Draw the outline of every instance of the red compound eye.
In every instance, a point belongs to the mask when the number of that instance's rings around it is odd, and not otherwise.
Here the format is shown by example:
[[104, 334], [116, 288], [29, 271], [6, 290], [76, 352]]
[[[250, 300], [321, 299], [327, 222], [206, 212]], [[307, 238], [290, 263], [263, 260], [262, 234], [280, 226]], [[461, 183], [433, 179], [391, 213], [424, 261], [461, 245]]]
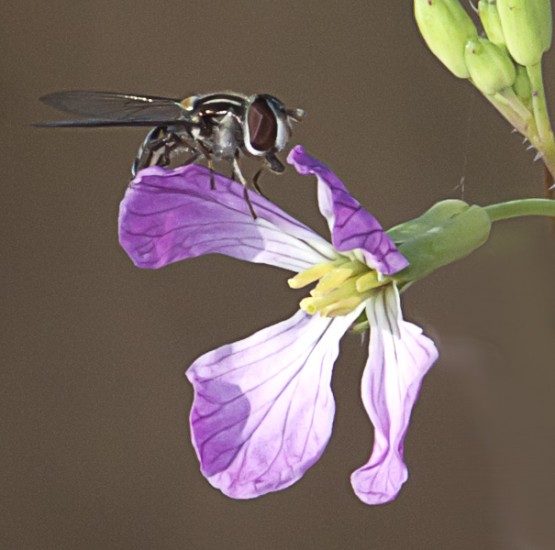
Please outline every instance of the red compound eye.
[[275, 147], [276, 143], [278, 127], [276, 117], [265, 98], [259, 97], [253, 101], [249, 107], [247, 115], [247, 120], [250, 142], [251, 147], [258, 151], [268, 151]]

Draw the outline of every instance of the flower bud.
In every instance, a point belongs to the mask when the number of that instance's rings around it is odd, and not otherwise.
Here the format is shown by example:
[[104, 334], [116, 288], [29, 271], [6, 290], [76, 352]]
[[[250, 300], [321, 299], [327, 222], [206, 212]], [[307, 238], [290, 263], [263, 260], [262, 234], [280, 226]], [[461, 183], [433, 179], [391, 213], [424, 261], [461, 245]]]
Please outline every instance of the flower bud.
[[497, 92], [513, 85], [516, 77], [515, 65], [505, 49], [494, 44], [486, 39], [478, 38], [467, 42], [465, 49], [465, 60], [470, 76], [474, 83], [484, 94], [491, 95]]
[[416, 22], [423, 37], [433, 54], [454, 74], [460, 78], [468, 78], [469, 74], [464, 59], [464, 47], [467, 41], [477, 37], [477, 30], [471, 19], [457, 0], [414, 0], [414, 11]]
[[549, 49], [551, 44], [552, 26], [551, 4], [550, 0], [497, 0], [497, 6], [507, 47], [514, 60], [520, 64], [526, 66], [534, 65], [540, 62], [543, 53]]
[[410, 262], [409, 267], [390, 277], [399, 284], [408, 283], [424, 277], [433, 271], [443, 266], [447, 265], [468, 255], [487, 241], [491, 227], [490, 217], [484, 209], [476, 205], [470, 206], [462, 200], [445, 200], [436, 204], [421, 216], [393, 228], [387, 232], [397, 245], [399, 250]]
[[501, 23], [496, 4], [496, 0], [479, 0], [478, 5], [478, 10], [480, 18], [488, 39], [493, 43], [499, 46], [505, 46], [505, 40]]
[[526, 68], [521, 65], [516, 64], [516, 76], [513, 88], [517, 96], [522, 100], [525, 105], [530, 101], [532, 94], [531, 84]]

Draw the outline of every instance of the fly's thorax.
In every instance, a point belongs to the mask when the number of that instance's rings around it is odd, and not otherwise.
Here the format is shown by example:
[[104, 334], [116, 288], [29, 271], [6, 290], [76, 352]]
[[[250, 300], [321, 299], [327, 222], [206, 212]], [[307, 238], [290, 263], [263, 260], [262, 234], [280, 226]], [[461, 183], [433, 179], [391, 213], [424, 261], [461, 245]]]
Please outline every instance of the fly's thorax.
[[353, 311], [362, 303], [372, 296], [376, 289], [392, 281], [360, 261], [343, 255], [335, 260], [316, 265], [296, 275], [288, 281], [289, 286], [294, 289], [302, 288], [317, 281], [316, 285], [310, 292], [310, 296], [300, 301], [300, 308], [312, 315], [318, 313], [325, 317], [332, 317], [345, 315]]
[[210, 137], [211, 142], [210, 147], [211, 151], [216, 159], [227, 160], [232, 160], [235, 156], [237, 151], [242, 145], [241, 126], [236, 117], [231, 112], [222, 117], [218, 125], [213, 128]]

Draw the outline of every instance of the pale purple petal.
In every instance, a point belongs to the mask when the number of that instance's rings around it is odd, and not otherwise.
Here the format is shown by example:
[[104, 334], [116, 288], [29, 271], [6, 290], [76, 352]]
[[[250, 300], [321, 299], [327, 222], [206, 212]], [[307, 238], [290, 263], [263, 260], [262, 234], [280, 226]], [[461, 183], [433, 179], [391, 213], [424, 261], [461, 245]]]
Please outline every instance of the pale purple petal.
[[395, 245], [377, 220], [356, 201], [336, 175], [323, 163], [305, 152], [304, 148], [298, 144], [290, 153], [288, 157], [288, 162], [293, 165], [300, 174], [307, 175], [315, 175], [318, 180], [318, 200], [321, 213], [327, 219], [332, 237], [332, 243], [338, 251], [343, 252], [360, 249], [367, 264], [381, 273], [388, 275], [393, 274], [407, 267], [408, 262], [397, 249]]
[[362, 400], [375, 430], [373, 450], [368, 463], [354, 472], [351, 477], [352, 486], [358, 497], [367, 504], [381, 504], [393, 500], [408, 477], [408, 471], [403, 458], [403, 444], [408, 427], [412, 408], [417, 398], [423, 377], [437, 358], [438, 352], [433, 342], [422, 334], [421, 328], [402, 320], [398, 294], [395, 286], [389, 285], [374, 299], [370, 300], [367, 306], [367, 313], [371, 328], [369, 358], [363, 374], [361, 389]]
[[243, 195], [243, 186], [219, 174], [214, 174], [215, 190], [210, 187], [210, 171], [202, 166], [192, 165], [170, 170], [159, 167], [153, 167], [142, 170], [129, 187], [120, 207], [119, 226], [120, 242], [137, 267], [156, 269], [180, 260], [210, 253], [218, 253], [253, 262], [269, 264], [297, 272], [337, 257], [331, 245], [314, 232], [256, 193], [249, 194], [258, 219], [253, 219]]
[[193, 443], [201, 464], [201, 471], [212, 485], [230, 497], [242, 499], [252, 498], [285, 488], [296, 482], [321, 455], [331, 435], [335, 406], [330, 385], [333, 364], [337, 356], [341, 337], [361, 310], [350, 315], [331, 319], [298, 311], [292, 318], [264, 329], [241, 341], [218, 348], [197, 359], [186, 373], [196, 391], [190, 418]]

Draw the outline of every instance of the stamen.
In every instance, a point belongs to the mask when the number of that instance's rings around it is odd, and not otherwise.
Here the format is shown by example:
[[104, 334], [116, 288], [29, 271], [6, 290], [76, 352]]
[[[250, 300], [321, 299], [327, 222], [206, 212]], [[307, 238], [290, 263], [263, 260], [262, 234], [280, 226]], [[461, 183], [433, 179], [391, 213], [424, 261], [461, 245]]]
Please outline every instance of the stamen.
[[320, 297], [316, 297], [306, 298], [301, 301], [300, 307], [311, 314], [321, 310], [330, 305], [341, 300], [348, 298], [354, 294], [356, 294], [355, 280], [351, 279], [346, 281], [338, 288]]
[[300, 309], [304, 310], [304, 311], [310, 315], [314, 315], [318, 310], [317, 306], [315, 304], [315, 299], [313, 298], [308, 297], [303, 299], [302, 299], [299, 304]]
[[324, 317], [334, 317], [348, 314], [352, 311], [366, 299], [370, 296], [366, 295], [358, 295], [356, 296], [352, 296], [334, 303], [328, 306], [321, 311], [321, 315]]
[[348, 262], [344, 264], [323, 276], [317, 286], [312, 290], [310, 294], [315, 297], [325, 295], [330, 291], [340, 286], [344, 282], [350, 278], [366, 270], [368, 268], [359, 262], [353, 261], [355, 262]]
[[365, 292], [374, 288], [381, 286], [383, 282], [379, 280], [379, 274], [375, 271], [371, 271], [357, 278], [356, 287], [358, 292]]
[[299, 273], [288, 280], [288, 285], [293, 289], [300, 289], [316, 281], [342, 264], [348, 261], [344, 258], [340, 258], [340, 259], [330, 262], [321, 263]]
[[300, 308], [311, 315], [318, 313], [325, 317], [333, 317], [348, 314], [370, 297], [372, 290], [387, 283], [381, 274], [370, 268], [363, 262], [345, 257], [340, 257], [334, 261], [319, 264], [296, 275], [288, 281], [290, 287], [297, 289], [319, 280], [318, 284], [310, 291], [310, 296], [300, 301]]

